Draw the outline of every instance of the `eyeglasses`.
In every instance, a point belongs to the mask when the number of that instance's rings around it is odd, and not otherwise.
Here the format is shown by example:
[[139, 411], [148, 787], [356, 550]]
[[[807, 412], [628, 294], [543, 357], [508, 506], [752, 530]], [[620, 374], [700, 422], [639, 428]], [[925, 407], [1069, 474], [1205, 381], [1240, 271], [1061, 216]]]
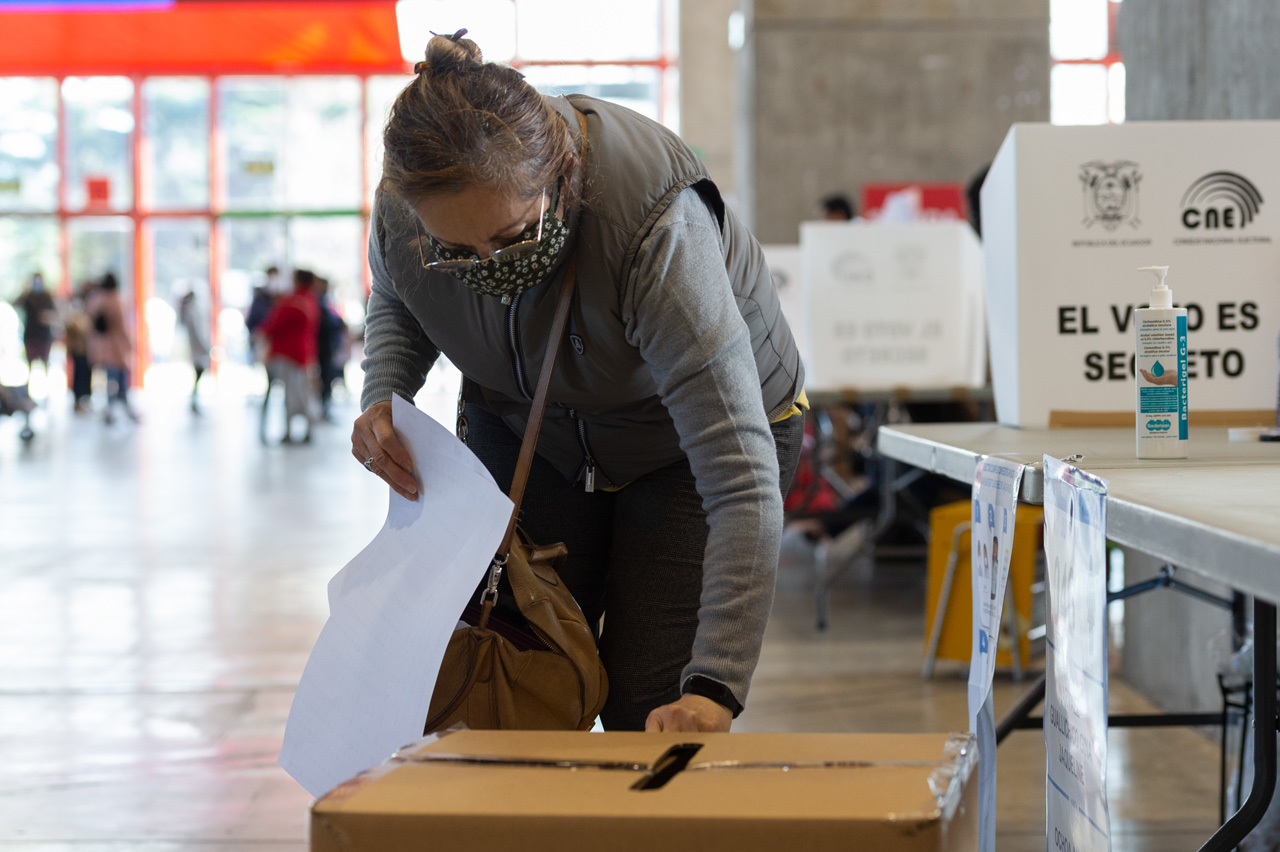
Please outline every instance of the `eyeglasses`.
[[414, 220], [418, 235], [418, 246], [422, 265], [426, 270], [449, 272], [467, 272], [476, 268], [479, 264], [490, 261], [501, 263], [513, 262], [533, 255], [539, 246], [542, 234], [547, 195], [545, 188], [541, 196], [536, 235], [532, 239], [519, 241], [491, 252], [488, 257], [482, 260], [474, 256], [469, 259], [427, 261], [423, 252], [424, 233], [415, 215]]

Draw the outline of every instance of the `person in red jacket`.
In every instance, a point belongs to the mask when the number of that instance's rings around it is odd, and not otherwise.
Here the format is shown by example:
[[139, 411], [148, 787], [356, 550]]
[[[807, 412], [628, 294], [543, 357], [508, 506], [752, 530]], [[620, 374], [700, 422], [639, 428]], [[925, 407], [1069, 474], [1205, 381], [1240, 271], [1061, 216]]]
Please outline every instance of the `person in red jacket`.
[[284, 443], [292, 443], [292, 423], [299, 414], [305, 418], [306, 430], [301, 442], [309, 442], [311, 434], [311, 375], [317, 363], [317, 340], [320, 318], [320, 307], [313, 291], [315, 276], [308, 270], [296, 269], [293, 277], [294, 291], [278, 301], [258, 330], [267, 341], [268, 390], [264, 398], [261, 423], [261, 439], [266, 443], [266, 423], [271, 384], [277, 380], [284, 385], [286, 416]]

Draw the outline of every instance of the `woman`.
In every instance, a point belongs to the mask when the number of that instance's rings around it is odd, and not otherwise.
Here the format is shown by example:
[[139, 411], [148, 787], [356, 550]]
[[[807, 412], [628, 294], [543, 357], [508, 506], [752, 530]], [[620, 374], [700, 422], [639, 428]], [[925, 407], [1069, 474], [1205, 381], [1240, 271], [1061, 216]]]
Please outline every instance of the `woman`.
[[[566, 261], [576, 252], [577, 288], [522, 509], [522, 525], [534, 541], [564, 541], [571, 555], [561, 574], [592, 625], [607, 612], [598, 642], [611, 684], [602, 720], [609, 729], [725, 731], [745, 701], [771, 603], [782, 524], [782, 496], [800, 452], [802, 365], [757, 243], [726, 207], [694, 154], [668, 130], [623, 108], [587, 97], [543, 98], [513, 69], [485, 62], [464, 31], [433, 38], [413, 80], [398, 97], [384, 132], [384, 170], [372, 220], [369, 257], [374, 281], [368, 311], [363, 408], [352, 435], [353, 455], [405, 497], [417, 499], [410, 461], [391, 428], [391, 395], [412, 398], [441, 352], [465, 375], [460, 423], [469, 445], [505, 490], [510, 484]], [[585, 166], [578, 114], [587, 125]]]
[[113, 404], [118, 401], [129, 418], [136, 422], [138, 418], [128, 402], [129, 370], [132, 359], [132, 343], [125, 317], [118, 281], [113, 273], [107, 272], [88, 297], [86, 309], [91, 321], [91, 333], [89, 343], [89, 356], [92, 367], [105, 369], [108, 385], [108, 398], [103, 421], [109, 425], [114, 422]]
[[178, 318], [187, 335], [190, 357], [194, 372], [194, 378], [190, 403], [191, 412], [199, 415], [198, 394], [199, 382], [210, 365], [211, 351], [208, 339], [207, 322], [194, 290], [187, 290], [179, 300]]
[[57, 306], [53, 297], [46, 288], [42, 273], [37, 272], [32, 275], [30, 284], [13, 303], [23, 314], [23, 340], [25, 356], [28, 364], [28, 390], [30, 386], [30, 376], [37, 362], [41, 364], [44, 376], [47, 382], [50, 355], [54, 336], [54, 325], [58, 317]]

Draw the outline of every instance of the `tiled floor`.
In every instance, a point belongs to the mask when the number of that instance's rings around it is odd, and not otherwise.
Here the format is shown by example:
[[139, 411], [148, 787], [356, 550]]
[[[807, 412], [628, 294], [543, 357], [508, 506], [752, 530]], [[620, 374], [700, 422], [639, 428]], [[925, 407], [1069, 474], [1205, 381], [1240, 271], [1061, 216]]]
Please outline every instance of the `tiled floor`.
[[[241, 396], [206, 397], [204, 417], [192, 417], [183, 398], [155, 393], [139, 426], [72, 417], [58, 398], [33, 420], [40, 436], [23, 448], [12, 419], [0, 419], [0, 852], [305, 850], [308, 796], [274, 763], [295, 683], [326, 614], [325, 582], [381, 527], [387, 493], [348, 454], [350, 407], [338, 410], [342, 425], [320, 427], [307, 447], [264, 447], [257, 442], [255, 414]], [[946, 731], [966, 728], [964, 675], [952, 668], [926, 683], [920, 679], [923, 568], [906, 562], [854, 567], [834, 591], [830, 629], [820, 635], [812, 627], [810, 561], [804, 547], [789, 547], [780, 573], [779, 595], [751, 700], [737, 729], [789, 731]], [[1217, 748], [1197, 732], [1174, 729], [1112, 732], [1109, 773], [1114, 850], [1193, 850], [1214, 829], [1217, 813]], [[1000, 749], [999, 848], [1004, 852], [1044, 849], [1044, 752], [1038, 732], [1018, 732]], [[1116, 677], [1111, 690], [1113, 710], [1151, 709]], [[997, 686], [997, 716], [1018, 688], [1003, 679]]]

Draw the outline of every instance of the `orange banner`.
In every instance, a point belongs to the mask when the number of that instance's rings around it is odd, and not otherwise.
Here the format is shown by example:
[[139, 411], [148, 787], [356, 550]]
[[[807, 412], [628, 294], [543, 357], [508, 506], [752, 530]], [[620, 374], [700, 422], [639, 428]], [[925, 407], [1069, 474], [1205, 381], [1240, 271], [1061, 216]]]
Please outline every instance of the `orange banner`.
[[0, 75], [32, 76], [133, 74], [318, 73], [400, 72], [407, 69], [400, 52], [394, 2], [390, 0], [323, 0], [316, 2], [179, 2], [168, 8], [125, 11], [0, 12]]

